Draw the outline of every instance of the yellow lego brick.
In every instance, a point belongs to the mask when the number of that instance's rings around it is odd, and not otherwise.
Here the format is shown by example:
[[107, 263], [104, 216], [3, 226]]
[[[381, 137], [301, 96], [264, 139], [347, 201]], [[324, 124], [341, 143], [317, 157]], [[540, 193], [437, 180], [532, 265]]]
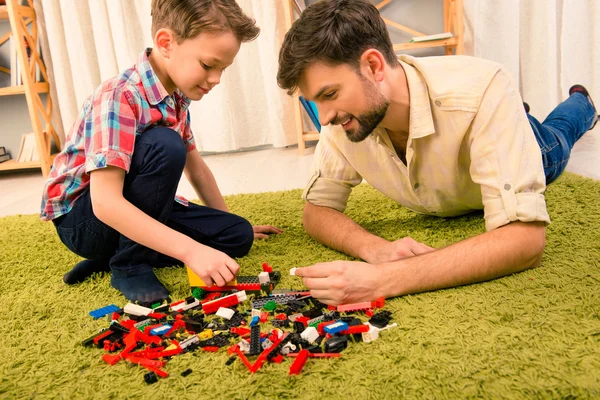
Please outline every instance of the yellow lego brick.
[[[187, 268], [189, 282], [191, 287], [207, 287], [203, 280], [188, 267], [186, 265], [186, 270]], [[237, 279], [232, 280], [234, 281], [228, 282], [226, 286], [233, 286], [237, 285]]]

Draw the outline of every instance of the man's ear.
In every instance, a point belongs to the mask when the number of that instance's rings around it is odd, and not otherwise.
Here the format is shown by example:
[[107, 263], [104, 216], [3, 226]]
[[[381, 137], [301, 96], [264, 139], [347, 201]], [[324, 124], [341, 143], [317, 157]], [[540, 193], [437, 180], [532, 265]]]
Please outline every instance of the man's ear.
[[156, 32], [154, 40], [155, 48], [161, 53], [164, 58], [169, 59], [173, 44], [175, 40], [174, 36], [171, 30], [166, 28], [161, 28]]
[[376, 82], [380, 82], [383, 80], [385, 67], [386, 66], [385, 59], [382, 53], [375, 49], [367, 49], [362, 53], [360, 60], [360, 69], [364, 76], [370, 77]]

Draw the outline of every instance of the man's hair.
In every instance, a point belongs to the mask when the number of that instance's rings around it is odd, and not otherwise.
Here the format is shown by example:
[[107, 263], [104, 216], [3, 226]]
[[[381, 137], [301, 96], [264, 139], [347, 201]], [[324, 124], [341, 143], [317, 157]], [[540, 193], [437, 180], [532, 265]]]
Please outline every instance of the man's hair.
[[285, 36], [279, 55], [279, 67], [277, 77], [278, 85], [292, 95], [297, 89], [302, 74], [309, 65], [316, 62], [323, 62], [329, 65], [337, 65], [348, 64], [359, 72], [360, 57], [366, 49], [373, 48], [381, 52], [388, 64], [394, 67], [399, 65], [385, 24], [377, 8], [365, 0], [321, 0], [307, 8], [294, 23]]
[[245, 15], [235, 0], [152, 0], [151, 12], [152, 18], [152, 35], [154, 36], [159, 29], [166, 28], [170, 29], [174, 34], [176, 40], [179, 44], [184, 40], [196, 37], [201, 33], [220, 33], [231, 31], [240, 42], [247, 42], [255, 39], [261, 30], [256, 25], [255, 20]]

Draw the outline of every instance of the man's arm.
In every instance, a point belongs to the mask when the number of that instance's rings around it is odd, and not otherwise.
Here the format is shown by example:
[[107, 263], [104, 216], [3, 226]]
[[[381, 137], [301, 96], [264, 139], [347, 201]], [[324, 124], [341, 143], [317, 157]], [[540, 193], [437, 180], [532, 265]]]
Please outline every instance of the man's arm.
[[214, 177], [214, 176], [209, 168], [202, 158], [197, 150], [192, 150], [187, 153], [186, 164], [184, 170], [186, 176], [192, 185], [197, 194], [206, 206], [228, 212], [228, 209]]
[[390, 242], [367, 231], [343, 213], [329, 207], [317, 206], [307, 202], [304, 209], [303, 218], [304, 227], [308, 234], [320, 243], [354, 257], [373, 263], [392, 261], [432, 251], [433, 249], [408, 237], [392, 242]]
[[379, 265], [385, 270], [384, 275], [393, 279], [394, 283], [388, 282], [384, 284], [384, 294], [389, 297], [434, 290], [490, 280], [540, 266], [545, 243], [545, 224], [540, 222], [514, 222], [502, 227], [454, 244], [440, 250], [402, 261]]
[[515, 222], [497, 229], [457, 243], [442, 249], [406, 259], [377, 265], [344, 261], [318, 264], [296, 270], [296, 275], [303, 277], [304, 283], [318, 299], [328, 304], [340, 304], [374, 300], [379, 297], [391, 297], [452, 287], [489, 280], [539, 266], [545, 244], [545, 224], [538, 222]]

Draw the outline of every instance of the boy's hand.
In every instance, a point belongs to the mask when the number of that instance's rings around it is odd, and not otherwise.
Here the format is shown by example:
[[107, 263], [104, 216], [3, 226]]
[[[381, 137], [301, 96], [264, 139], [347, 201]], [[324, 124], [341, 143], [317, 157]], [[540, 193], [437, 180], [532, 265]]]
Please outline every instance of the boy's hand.
[[224, 253], [210, 247], [199, 244], [193, 249], [185, 263], [195, 273], [204, 281], [206, 285], [210, 287], [214, 284], [218, 286], [224, 286], [228, 282], [232, 281], [239, 272], [240, 267], [234, 260]]
[[262, 225], [260, 226], [253, 226], [254, 234], [254, 239], [264, 239], [269, 237], [269, 234], [280, 234], [284, 231], [278, 228], [270, 225]]

